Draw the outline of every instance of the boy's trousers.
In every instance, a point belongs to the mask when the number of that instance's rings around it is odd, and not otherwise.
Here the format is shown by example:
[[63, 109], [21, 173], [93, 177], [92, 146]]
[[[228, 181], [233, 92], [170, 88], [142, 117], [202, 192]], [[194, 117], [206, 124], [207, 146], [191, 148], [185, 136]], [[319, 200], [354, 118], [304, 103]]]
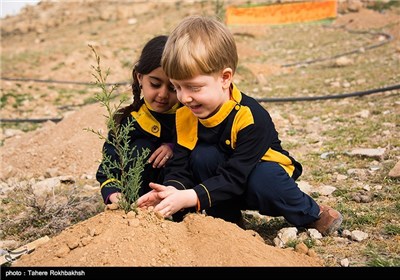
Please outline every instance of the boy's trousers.
[[[261, 214], [275, 217], [282, 216], [290, 223], [295, 226], [305, 226], [317, 220], [320, 210], [318, 204], [308, 195], [301, 191], [293, 178], [276, 162], [270, 162], [260, 161], [255, 167], [249, 175], [247, 185], [243, 186], [243, 194], [239, 196], [226, 201], [216, 202], [214, 207], [206, 209], [206, 213], [211, 216], [221, 218], [227, 221], [237, 223], [241, 218], [241, 210], [257, 210]], [[226, 160], [226, 157], [216, 146], [205, 144], [198, 144], [192, 152], [190, 159], [190, 167], [197, 184], [215, 175], [219, 164]]]

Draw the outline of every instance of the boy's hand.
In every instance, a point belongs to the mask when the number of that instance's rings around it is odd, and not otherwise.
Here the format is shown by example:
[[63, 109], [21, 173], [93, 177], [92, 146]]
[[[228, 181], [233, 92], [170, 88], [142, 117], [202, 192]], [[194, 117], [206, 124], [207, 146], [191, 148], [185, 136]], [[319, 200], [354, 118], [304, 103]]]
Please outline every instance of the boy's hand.
[[173, 154], [172, 150], [169, 144], [165, 143], [164, 143], [160, 145], [160, 147], [153, 152], [148, 161], [148, 163], [152, 164], [153, 168], [159, 168], [163, 167], [170, 158], [172, 158]]
[[194, 190], [188, 189], [190, 190], [178, 190], [174, 187], [171, 186], [167, 187], [159, 184], [151, 183], [149, 185], [153, 190], [158, 192], [158, 196], [161, 201], [155, 206], [154, 211], [160, 212], [164, 217], [170, 216], [182, 209], [191, 207], [196, 206], [197, 202], [197, 195]]
[[154, 207], [158, 205], [170, 192], [174, 190], [177, 191], [174, 187], [167, 187], [163, 185], [154, 183], [149, 183], [149, 186], [154, 189], [138, 198], [137, 205], [140, 208], [146, 208], [152, 206]]
[[147, 208], [151, 206], [155, 207], [157, 205], [161, 202], [161, 199], [159, 198], [159, 194], [157, 191], [153, 190], [145, 194], [138, 198], [137, 205], [140, 208]]

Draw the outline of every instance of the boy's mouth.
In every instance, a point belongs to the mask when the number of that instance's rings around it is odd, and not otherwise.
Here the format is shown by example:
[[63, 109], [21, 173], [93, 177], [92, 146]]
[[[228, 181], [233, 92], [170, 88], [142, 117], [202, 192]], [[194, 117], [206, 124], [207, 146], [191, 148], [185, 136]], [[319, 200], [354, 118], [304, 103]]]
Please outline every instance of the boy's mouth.
[[195, 111], [201, 108], [201, 105], [190, 105], [189, 107], [190, 109]]

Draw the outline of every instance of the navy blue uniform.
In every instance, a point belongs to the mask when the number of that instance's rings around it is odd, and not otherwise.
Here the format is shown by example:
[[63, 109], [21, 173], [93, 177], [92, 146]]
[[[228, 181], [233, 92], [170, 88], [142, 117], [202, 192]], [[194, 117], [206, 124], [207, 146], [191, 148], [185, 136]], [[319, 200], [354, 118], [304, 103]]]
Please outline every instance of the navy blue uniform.
[[231, 99], [223, 105], [216, 114], [207, 119], [199, 119], [191, 113], [190, 108], [184, 107], [177, 110], [176, 115], [177, 144], [174, 148], [174, 159], [167, 164], [164, 185], [171, 185], [179, 189], [193, 189], [198, 197], [197, 211], [204, 210], [209, 214], [233, 222], [240, 218], [240, 209], [249, 209], [258, 210], [261, 214], [273, 216], [283, 216], [290, 222], [298, 226], [306, 225], [318, 219], [319, 208], [315, 201], [299, 189], [295, 181], [302, 174], [302, 166], [282, 146], [273, 122], [268, 112], [254, 99], [239, 91], [233, 84], [231, 90]]
[[[135, 129], [130, 132], [130, 147], [135, 150], [135, 156], [142, 152], [142, 149], [150, 149], [149, 157], [162, 143], [173, 143], [176, 137], [175, 130], [175, 113], [178, 106], [174, 107], [165, 113], [158, 113], [150, 110], [142, 99], [142, 104], [138, 111], [134, 111], [126, 118], [121, 121], [121, 126], [126, 125], [128, 121], [132, 122]], [[116, 180], [120, 180], [121, 170], [118, 169], [112, 170], [112, 177], [107, 177], [103, 170], [104, 159], [98, 170], [95, 177], [100, 184], [101, 193], [105, 203], [110, 203], [108, 197], [113, 193], [122, 191], [114, 186], [108, 184]], [[145, 169], [142, 173], [142, 184], [138, 195], [142, 195], [150, 190], [149, 186], [149, 182], [162, 182], [163, 168], [153, 168], [150, 164], [146, 164]], [[103, 148], [103, 152], [109, 156], [113, 161], [118, 159], [116, 152], [115, 147], [105, 141]], [[109, 133], [108, 138], [111, 142], [113, 136]]]

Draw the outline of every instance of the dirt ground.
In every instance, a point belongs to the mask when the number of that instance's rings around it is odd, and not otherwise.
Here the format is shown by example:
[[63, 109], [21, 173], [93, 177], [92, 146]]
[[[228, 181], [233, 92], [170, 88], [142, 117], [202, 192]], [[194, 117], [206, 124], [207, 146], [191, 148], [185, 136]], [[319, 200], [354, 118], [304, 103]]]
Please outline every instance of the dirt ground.
[[139, 215], [129, 214], [125, 215], [123, 211], [107, 211], [71, 227], [67, 229], [47, 243], [41, 246], [30, 255], [22, 256], [14, 265], [19, 266], [161, 266], [279, 266], [293, 266], [297, 267], [322, 266], [321, 260], [315, 257], [310, 257], [304, 254], [295, 252], [291, 249], [281, 249], [267, 245], [258, 234], [252, 231], [245, 231], [234, 224], [225, 222], [223, 220], [197, 214], [191, 214], [179, 223], [157, 218], [154, 212], [140, 211]]
[[[66, 229], [30, 254], [22, 256], [13, 266], [301, 266], [323, 266], [322, 261], [316, 256], [311, 257], [306, 254], [267, 245], [258, 234], [251, 230], [244, 230], [233, 224], [199, 214], [193, 214], [186, 217], [183, 222], [177, 223], [157, 218], [153, 212], [140, 211], [138, 216], [127, 214], [119, 211], [106, 211]], [[2, 163], [0, 177], [5, 182], [14, 178], [42, 178], [50, 169], [58, 175], [70, 175], [77, 178], [89, 178], [95, 187], [93, 178], [101, 158], [102, 140], [84, 129], [89, 128], [105, 131], [105, 121], [103, 117], [103, 109], [97, 104], [83, 104], [82, 97], [71, 97], [67, 103], [72, 105], [73, 110], [64, 111], [51, 97], [55, 89], [48, 87], [42, 92], [37, 92], [35, 84], [30, 83], [17, 86], [22, 91], [30, 89], [33, 98], [22, 104], [18, 112], [10, 106], [2, 107], [2, 117], [38, 117], [63, 116], [62, 121], [55, 123], [49, 121], [33, 131], [19, 133], [7, 138], [2, 130], [4, 142], [0, 149]], [[87, 66], [92, 59], [85, 45], [67, 57], [42, 57], [36, 61], [42, 65], [40, 71], [32, 72], [36, 78], [70, 79], [81, 80], [83, 64]], [[8, 30], [6, 41], [16, 43], [13, 47], [17, 52], [25, 50], [28, 38], [39, 40], [35, 45], [53, 45], [51, 34], [47, 37], [46, 29], [57, 28], [74, 20], [71, 16], [63, 22], [50, 21], [34, 27], [25, 27], [22, 23], [21, 17], [5, 19], [9, 22], [18, 22], [20, 29]], [[353, 13], [339, 17], [336, 24], [350, 24], [355, 28], [376, 28], [398, 20], [398, 15], [382, 15], [374, 11], [364, 10], [357, 13]], [[165, 25], [164, 17], [157, 18], [151, 23], [149, 9], [154, 8], [154, 3], [148, 6], [141, 4], [135, 16], [145, 15], [148, 22], [140, 27], [142, 33], [155, 33], [161, 25], [172, 26], [172, 21]], [[42, 18], [48, 17], [55, 18], [53, 13], [60, 12], [55, 3], [47, 3], [28, 11], [26, 15], [37, 15], [37, 8], [46, 8]], [[115, 67], [110, 80], [129, 80], [129, 68]], [[30, 72], [29, 67], [21, 67], [18, 74], [10, 65], [5, 69], [13, 76], [29, 76]], [[238, 47], [244, 57], [254, 55], [255, 50], [241, 43]], [[76, 41], [90, 41], [82, 27], [81, 32], [72, 34]], [[3, 90], [15, 88], [15, 81], [2, 81]], [[130, 57], [135, 56], [137, 47], [142, 43], [131, 43], [131, 50], [127, 51]], [[105, 66], [116, 57], [104, 50]], [[64, 67], [57, 68], [56, 61], [62, 61], [65, 66], [74, 71], [66, 71]], [[90, 5], [86, 7], [88, 12], [100, 9]], [[184, 14], [195, 13], [195, 8], [185, 10]], [[93, 95], [93, 89], [86, 89], [86, 96]], [[129, 94], [129, 87], [123, 87], [121, 92]], [[10, 52], [10, 46], [3, 45], [3, 50]], [[66, 91], [79, 86], [64, 86]], [[86, 22], [92, 24], [95, 20], [87, 17]], [[118, 44], [125, 39], [115, 39], [114, 43]], [[65, 38], [60, 38], [60, 44], [66, 43]], [[106, 25], [106, 21], [102, 21], [98, 28]], [[105, 14], [101, 16], [112, 18], [113, 15]], [[398, 28], [393, 28], [393, 33], [399, 32]], [[127, 55], [121, 52], [118, 57]], [[119, 15], [123, 18], [123, 10]], [[257, 35], [257, 29], [252, 33]], [[68, 9], [64, 8], [64, 15]]]

